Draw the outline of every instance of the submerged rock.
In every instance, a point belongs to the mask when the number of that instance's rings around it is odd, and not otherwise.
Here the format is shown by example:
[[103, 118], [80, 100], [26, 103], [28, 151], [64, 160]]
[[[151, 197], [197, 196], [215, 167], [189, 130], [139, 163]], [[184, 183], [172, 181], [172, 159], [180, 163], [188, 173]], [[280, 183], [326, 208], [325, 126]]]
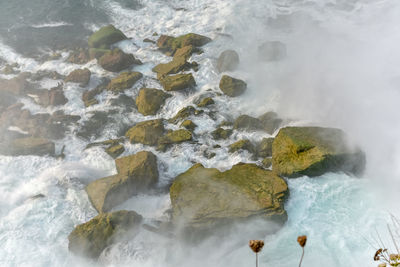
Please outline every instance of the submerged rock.
[[236, 79], [227, 75], [224, 75], [221, 79], [219, 86], [222, 92], [226, 95], [233, 97], [239, 96], [244, 93], [247, 88], [247, 84], [243, 81], [239, 79]]
[[164, 103], [167, 98], [171, 97], [171, 95], [160, 90], [151, 88], [142, 88], [139, 92], [139, 93], [136, 99], [136, 105], [138, 109], [139, 112], [146, 116], [151, 115], [155, 115]]
[[164, 132], [164, 127], [163, 122], [160, 118], [155, 120], [144, 121], [137, 124], [133, 127], [128, 130], [125, 135], [128, 137], [131, 143], [139, 143], [153, 146], [158, 144], [158, 140], [162, 137]]
[[215, 104], [214, 100], [210, 97], [205, 97], [207, 98], [204, 98], [196, 105], [201, 108], [209, 106]]
[[115, 144], [110, 146], [105, 150], [107, 154], [108, 154], [114, 159], [120, 156], [125, 150], [124, 146], [120, 144]]
[[181, 224], [196, 229], [210, 229], [217, 225], [226, 225], [226, 223], [256, 217], [274, 221], [280, 224], [284, 223], [287, 219], [287, 215], [284, 209], [284, 201], [288, 195], [289, 191], [286, 182], [281, 178], [272, 172], [258, 167], [254, 164], [238, 164], [234, 166], [229, 171], [221, 172], [216, 169], [209, 169], [204, 167], [200, 164], [196, 164], [192, 168], [176, 177], [170, 189], [170, 194], [173, 212], [173, 221], [177, 224]]
[[68, 237], [69, 242], [68, 247], [70, 251], [76, 254], [90, 258], [97, 259], [105, 248], [117, 241], [127, 240], [136, 234], [142, 221], [142, 216], [133, 211], [122, 210], [110, 213], [103, 213], [98, 215], [86, 223], [78, 225], [70, 234]]
[[167, 76], [161, 79], [160, 82], [163, 87], [166, 91], [178, 91], [193, 87], [196, 85], [195, 79], [191, 73], [187, 74], [179, 74], [171, 76]]
[[103, 92], [107, 87], [110, 81], [107, 79], [106, 79], [99, 85], [93, 89], [85, 91], [82, 95], [82, 100], [84, 103], [86, 107], [88, 107], [92, 105], [98, 104], [97, 98], [96, 100], [95, 97]]
[[43, 156], [48, 155], [52, 156], [55, 155], [55, 144], [49, 140], [42, 138], [27, 137], [23, 138], [18, 138], [7, 144], [0, 144], [0, 153], [4, 155], [17, 156], [30, 155], [34, 155]]
[[271, 111], [264, 114], [257, 118], [262, 122], [263, 128], [267, 133], [272, 134], [280, 127], [282, 123], [282, 119], [279, 118], [277, 113]]
[[106, 90], [109, 90], [115, 93], [118, 93], [126, 89], [128, 89], [132, 87], [135, 83], [143, 77], [142, 73], [138, 72], [124, 72], [117, 76], [118, 77], [112, 79], [108, 85]]
[[146, 192], [152, 188], [158, 181], [159, 176], [156, 157], [153, 153], [146, 151], [141, 151], [134, 155], [120, 158], [115, 160], [117, 170], [118, 174], [96, 180], [90, 183], [86, 188], [89, 198], [94, 207], [100, 212], [106, 212], [110, 210], [114, 207], [122, 203], [136, 194]]
[[229, 146], [229, 152], [232, 153], [242, 150], [246, 150], [251, 153], [255, 153], [255, 149], [252, 143], [247, 139], [242, 139], [244, 140], [240, 140], [234, 143]]
[[275, 138], [263, 138], [259, 145], [257, 147], [257, 156], [262, 158], [271, 157], [272, 155], [272, 146], [274, 139]]
[[131, 54], [127, 54], [117, 48], [114, 49], [114, 50], [107, 52], [102, 56], [100, 58], [98, 61], [102, 68], [108, 71], [113, 72], [119, 72], [128, 68], [134, 64], [135, 64], [139, 65], [143, 63], [139, 60], [135, 59], [135, 57]]
[[327, 172], [343, 172], [358, 175], [362, 173], [365, 167], [365, 154], [360, 150], [351, 148], [348, 144], [344, 132], [338, 129], [331, 128], [311, 127], [288, 127], [280, 130], [273, 143], [272, 149], [273, 165], [273, 170], [280, 175], [291, 177], [298, 177], [303, 175], [312, 176], [319, 176]]
[[91, 35], [88, 40], [88, 46], [91, 48], [101, 48], [106, 49], [110, 47], [110, 45], [123, 40], [128, 39], [121, 31], [117, 29], [112, 25], [108, 25], [108, 26], [103, 27]]
[[276, 41], [270, 41], [262, 44], [258, 49], [258, 54], [260, 59], [267, 62], [270, 61], [277, 61], [281, 60], [286, 57], [286, 46], [282, 42]]
[[217, 61], [217, 68], [219, 72], [232, 71], [236, 69], [238, 67], [239, 63], [239, 56], [237, 52], [233, 50], [224, 50], [220, 55]]
[[78, 69], [73, 71], [65, 78], [65, 82], [70, 82], [79, 83], [81, 87], [83, 87], [87, 86], [90, 80], [91, 74], [90, 70], [86, 68], [84, 69]]
[[181, 124], [180, 126], [185, 128], [190, 131], [193, 132], [197, 126], [192, 120], [184, 120]]
[[211, 133], [211, 134], [215, 140], [226, 139], [230, 137], [232, 135], [233, 131], [232, 129], [225, 129], [221, 127], [219, 127]]
[[176, 123], [180, 121], [184, 120], [191, 116], [200, 114], [202, 112], [198, 110], [197, 110], [192, 106], [187, 106], [178, 111], [176, 115], [172, 118], [167, 121], [171, 123]]

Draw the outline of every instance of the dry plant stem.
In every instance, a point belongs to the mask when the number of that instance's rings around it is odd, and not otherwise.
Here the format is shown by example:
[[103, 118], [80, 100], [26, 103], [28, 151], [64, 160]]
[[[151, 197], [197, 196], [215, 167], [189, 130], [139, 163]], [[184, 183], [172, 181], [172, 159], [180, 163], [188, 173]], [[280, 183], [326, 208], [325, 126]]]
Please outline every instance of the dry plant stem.
[[302, 247], [302, 255], [300, 260], [299, 267], [301, 267], [302, 262], [304, 255], [304, 247]]
[[256, 253], [256, 267], [258, 267], [258, 253]]

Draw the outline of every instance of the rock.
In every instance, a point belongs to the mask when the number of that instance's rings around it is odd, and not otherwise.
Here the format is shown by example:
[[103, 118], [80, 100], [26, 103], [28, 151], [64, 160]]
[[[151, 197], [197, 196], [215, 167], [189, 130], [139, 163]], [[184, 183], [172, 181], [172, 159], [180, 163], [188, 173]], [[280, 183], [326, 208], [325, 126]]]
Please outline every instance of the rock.
[[203, 152], [203, 154], [205, 158], [210, 159], [215, 157], [216, 155], [216, 153], [215, 152], [211, 152], [207, 150]]
[[159, 145], [158, 149], [164, 151], [169, 145], [183, 143], [181, 142], [191, 141], [192, 139], [192, 134], [189, 130], [182, 129], [178, 130], [169, 132], [164, 136], [159, 139]]
[[98, 85], [96, 88], [89, 90], [85, 91], [82, 95], [82, 100], [84, 103], [86, 107], [88, 107], [95, 104], [98, 104], [98, 102], [95, 98], [95, 97], [103, 92], [107, 87], [110, 81], [107, 79], [105, 80], [104, 80], [102, 84]]
[[240, 140], [234, 143], [229, 146], [229, 152], [232, 153], [242, 150], [247, 150], [248, 152], [253, 153], [255, 152], [255, 149], [252, 143], [247, 139], [242, 139], [244, 140]]
[[75, 64], [86, 64], [90, 59], [89, 53], [87, 49], [79, 48], [81, 49], [77, 49], [71, 52], [67, 59], [67, 62]]
[[268, 112], [262, 115], [258, 118], [261, 122], [265, 131], [270, 134], [272, 134], [279, 128], [282, 123], [282, 119], [278, 118], [278, 114], [274, 112]]
[[170, 74], [176, 74], [182, 71], [190, 70], [192, 66], [190, 63], [188, 63], [184, 57], [178, 57], [169, 62], [164, 64], [164, 63], [159, 64], [152, 69], [153, 72], [157, 73], [158, 80], [159, 79], [161, 79], [166, 76]]
[[146, 38], [142, 41], [148, 43], [156, 44], [156, 42], [148, 38]]
[[171, 123], [176, 123], [189, 117], [193, 115], [195, 115], [199, 114], [199, 111], [197, 110], [192, 106], [187, 106], [178, 111], [178, 113], [172, 118], [167, 121]]
[[265, 158], [262, 162], [263, 167], [267, 169], [269, 169], [272, 165], [272, 158], [268, 157], [270, 158]]
[[85, 68], [86, 69], [78, 69], [73, 71], [65, 78], [65, 82], [68, 82], [79, 83], [81, 87], [84, 87], [88, 85], [89, 81], [90, 81], [91, 73], [89, 69]]
[[239, 63], [239, 56], [237, 52], [233, 50], [224, 50], [220, 55], [217, 61], [217, 68], [219, 72], [232, 71], [233, 71], [238, 67]]
[[159, 38], [157, 42], [157, 47], [158, 45], [159, 49], [165, 53], [169, 53], [173, 55], [176, 51], [178, 49], [187, 46], [191, 45], [195, 47], [200, 47], [210, 42], [211, 40], [210, 38], [200, 35], [192, 33], [188, 33], [190, 34], [183, 35], [175, 38], [170, 36], [162, 35]]
[[258, 119], [247, 115], [241, 115], [235, 120], [234, 125], [234, 129], [246, 130], [249, 131], [262, 130], [263, 128], [262, 122]]
[[98, 60], [103, 56], [108, 53], [111, 53], [111, 50], [109, 49], [92, 48], [91, 48], [89, 50], [89, 57], [91, 60], [96, 59]]
[[232, 135], [233, 131], [232, 129], [225, 129], [221, 127], [220, 127], [211, 133], [212, 136], [215, 140], [226, 139], [230, 137]]
[[160, 82], [163, 87], [166, 91], [178, 91], [193, 87], [196, 85], [194, 78], [191, 73], [187, 74], [179, 74], [171, 76], [167, 76], [161, 79]]
[[14, 65], [6, 64], [4, 68], [3, 68], [1, 72], [6, 75], [11, 75], [16, 74], [19, 72], [15, 70], [14, 67], [15, 67]]
[[107, 124], [115, 121], [114, 120], [107, 112], [103, 111], [95, 111], [88, 114], [93, 114], [83, 125], [79, 130], [77, 134], [77, 135], [86, 139], [90, 139], [91, 137], [95, 137], [97, 138], [101, 136], [102, 132]]
[[229, 171], [221, 172], [216, 169], [212, 169], [204, 168], [201, 164], [197, 164], [185, 172], [176, 177], [170, 189], [170, 195], [173, 212], [173, 222], [194, 229], [212, 229], [218, 225], [225, 225], [230, 222], [257, 217], [279, 223], [281, 226], [287, 219], [287, 215], [284, 209], [284, 201], [287, 197], [289, 192], [286, 182], [281, 178], [272, 172], [258, 167], [254, 164], [245, 164], [241, 163], [234, 166]]
[[135, 126], [128, 130], [125, 136], [128, 137], [131, 143], [139, 143], [153, 146], [158, 144], [158, 140], [162, 137], [164, 132], [164, 128], [163, 121], [160, 119], [155, 119], [157, 120], [152, 120], [141, 122], [135, 125]]
[[110, 100], [110, 105], [121, 108], [123, 110], [120, 112], [131, 112], [135, 109], [137, 108], [136, 105], [136, 104], [133, 98], [124, 94], [120, 94], [117, 98], [114, 98]]
[[222, 92], [227, 95], [231, 97], [234, 97], [239, 96], [244, 93], [247, 88], [247, 84], [243, 81], [239, 79], [236, 79], [232, 77], [225, 75], [224, 75], [221, 80], [219, 86]]
[[207, 107], [207, 106], [215, 104], [214, 100], [210, 97], [205, 97], [207, 98], [204, 98], [196, 105], [201, 108], [203, 107]]
[[186, 60], [188, 60], [191, 56], [194, 53], [198, 51], [193, 45], [189, 45], [181, 48], [177, 49], [174, 55], [174, 59], [183, 58]]
[[41, 156], [48, 155], [52, 156], [55, 155], [55, 144], [47, 139], [41, 138], [25, 137], [27, 138], [19, 138], [14, 140], [10, 143], [0, 145], [0, 153], [4, 155], [17, 156], [32, 155], [36, 155]]
[[105, 150], [107, 154], [108, 154], [114, 159], [120, 156], [125, 150], [124, 146], [120, 144], [115, 144], [117, 145], [112, 145]]
[[266, 42], [259, 46], [258, 51], [259, 58], [263, 61], [269, 62], [270, 61], [277, 61], [281, 60], [286, 57], [286, 47], [282, 42], [276, 41], [269, 41], [271, 42]]
[[338, 129], [331, 128], [311, 127], [287, 127], [280, 130], [273, 143], [272, 149], [273, 165], [273, 169], [277, 174], [289, 177], [298, 177], [303, 175], [312, 176], [319, 176], [327, 172], [343, 172], [358, 175], [362, 173], [365, 167], [365, 154], [361, 151], [357, 149], [353, 149], [347, 144], [344, 132]]
[[135, 59], [135, 57], [131, 54], [127, 54], [117, 48], [115, 48], [115, 49], [104, 54], [98, 61], [102, 68], [108, 71], [113, 72], [119, 72], [123, 70], [128, 68], [134, 64], [140, 65], [141, 64], [140, 60]]
[[115, 43], [123, 40], [128, 39], [121, 31], [117, 29], [112, 25], [108, 25], [108, 26], [103, 27], [91, 35], [88, 40], [88, 46], [91, 48], [99, 48], [108, 49], [111, 45]]
[[37, 103], [45, 107], [52, 106], [58, 106], [66, 104], [68, 100], [65, 96], [63, 90], [63, 86], [64, 85], [60, 84], [56, 87], [52, 88], [49, 90], [40, 90], [38, 96]]
[[22, 76], [18, 76], [9, 80], [5, 79], [0, 79], [0, 92], [7, 93], [17, 96], [21, 96], [27, 93], [30, 87], [31, 89], [32, 85], [26, 81], [26, 78]]
[[96, 142], [88, 144], [85, 148], [86, 149], [87, 149], [98, 146], [115, 146], [119, 144], [119, 143], [124, 141], [124, 139], [122, 138], [118, 139], [111, 139], [99, 142]]
[[272, 146], [274, 139], [275, 138], [263, 138], [259, 145], [257, 147], [257, 156], [262, 158], [271, 157], [272, 155]]
[[182, 122], [180, 126], [185, 128], [190, 131], [193, 132], [197, 126], [192, 120], [186, 120]]
[[122, 210], [110, 213], [103, 213], [98, 215], [86, 223], [78, 225], [70, 234], [68, 237], [69, 242], [68, 247], [70, 251], [81, 256], [85, 256], [90, 258], [97, 259], [105, 248], [117, 241], [126, 240], [132, 237], [137, 232], [142, 221], [142, 216], [133, 211]]
[[118, 174], [104, 178], [99, 179], [92, 182], [85, 188], [87, 192], [90, 200], [93, 205], [99, 212], [106, 212], [137, 194], [146, 192], [152, 188], [158, 181], [159, 176], [156, 157], [153, 153], [146, 151], [141, 151], [134, 155], [120, 158], [115, 160], [117, 170]]
[[136, 105], [140, 113], [146, 116], [151, 115], [155, 115], [164, 103], [167, 98], [171, 97], [171, 95], [166, 93], [161, 90], [150, 88], [142, 88], [139, 92], [139, 93], [136, 99]]
[[37, 71], [37, 72], [30, 75], [30, 79], [33, 81], [39, 81], [45, 78], [48, 78], [54, 80], [60, 80], [65, 79], [65, 76], [64, 76], [60, 74], [56, 71], [42, 70]]
[[115, 93], [118, 93], [126, 89], [128, 89], [132, 87], [135, 83], [143, 77], [143, 75], [139, 72], [124, 72], [117, 76], [118, 77], [112, 79], [108, 85], [106, 90], [109, 90]]

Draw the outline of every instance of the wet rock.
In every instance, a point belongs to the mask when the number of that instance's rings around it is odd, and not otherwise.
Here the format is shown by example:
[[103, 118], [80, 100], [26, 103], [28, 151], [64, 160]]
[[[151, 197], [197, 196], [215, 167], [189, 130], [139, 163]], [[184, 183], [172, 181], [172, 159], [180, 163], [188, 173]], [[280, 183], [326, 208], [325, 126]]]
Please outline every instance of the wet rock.
[[115, 146], [122, 142], [123, 142], [124, 139], [122, 138], [118, 139], [111, 139], [103, 141], [91, 143], [86, 146], [85, 149], [87, 149], [98, 146]]
[[60, 84], [58, 86], [50, 89], [51, 90], [46, 90], [46, 89], [38, 91], [38, 94], [37, 103], [45, 107], [52, 106], [58, 106], [66, 104], [68, 100], [65, 96], [63, 90], [63, 86], [64, 85]]
[[112, 145], [105, 150], [107, 154], [111, 156], [111, 157], [115, 159], [116, 158], [120, 156], [125, 150], [124, 146], [120, 144], [115, 144], [117, 145]]
[[237, 152], [241, 150], [246, 150], [251, 153], [255, 153], [255, 149], [252, 143], [247, 139], [242, 139], [244, 140], [240, 140], [234, 143], [229, 146], [229, 152], [232, 153]]
[[199, 50], [192, 45], [188, 45], [181, 48], [177, 49], [174, 55], [174, 59], [183, 58], [186, 60], [188, 60], [190, 58], [192, 54], [198, 52]]
[[94, 111], [96, 112], [88, 113], [93, 115], [86, 121], [83, 124], [79, 130], [77, 134], [79, 136], [86, 139], [90, 139], [91, 137], [95, 137], [97, 138], [101, 136], [102, 132], [107, 124], [110, 123], [115, 122], [115, 121], [107, 112], [103, 111]]
[[6, 144], [0, 144], [0, 153], [4, 155], [18, 156], [29, 155], [34, 155], [43, 156], [48, 155], [52, 156], [55, 155], [55, 144], [47, 139], [41, 138], [25, 137], [27, 138], [19, 138], [14, 140], [10, 143]]
[[283, 120], [279, 118], [277, 113], [273, 112], [268, 112], [262, 115], [258, 118], [261, 122], [265, 131], [270, 134], [273, 134], [281, 125], [283, 121]]
[[85, 91], [82, 95], [82, 100], [84, 103], [86, 107], [88, 107], [92, 105], [98, 104], [98, 102], [95, 98], [95, 97], [103, 92], [107, 87], [110, 81], [107, 79], [106, 79], [99, 85], [93, 89]]
[[73, 71], [65, 78], [65, 82], [68, 82], [79, 83], [81, 87], [84, 87], [88, 85], [89, 81], [90, 81], [91, 73], [89, 69], [85, 68], [86, 69], [78, 69]]
[[141, 151], [134, 155], [120, 158], [115, 160], [117, 170], [119, 174], [96, 180], [90, 183], [86, 188], [89, 198], [94, 207], [100, 212], [106, 212], [137, 194], [146, 192], [152, 188], [158, 181], [159, 176], [156, 157], [153, 153], [146, 151]]
[[185, 119], [191, 116], [199, 114], [199, 111], [197, 110], [192, 106], [187, 106], [178, 111], [178, 113], [172, 118], [168, 120], [171, 123], [176, 123]]
[[48, 78], [54, 80], [61, 80], [65, 79], [65, 76], [60, 74], [56, 71], [42, 70], [40, 70], [35, 73], [33, 73], [30, 75], [30, 79], [33, 81], [39, 81], [45, 78]]
[[226, 95], [233, 97], [239, 96], [244, 93], [247, 88], [247, 84], [243, 81], [239, 79], [235, 79], [235, 78], [225, 75], [224, 75], [221, 80], [219, 86], [222, 92]]
[[276, 41], [271, 41], [263, 43], [260, 47], [259, 45], [258, 52], [259, 58], [263, 61], [267, 62], [272, 61], [278, 61], [284, 59], [286, 56], [286, 46], [282, 42]]
[[163, 122], [161, 119], [159, 119], [140, 122], [126, 132], [125, 136], [128, 137], [131, 143], [140, 143], [145, 145], [149, 145], [153, 146], [158, 144], [158, 140], [163, 136], [164, 132], [164, 127]]
[[275, 138], [263, 138], [259, 145], [257, 147], [257, 155], [262, 158], [271, 157], [272, 155], [272, 146], [274, 139]]
[[29, 91], [29, 89], [33, 87], [30, 83], [26, 81], [26, 77], [22, 76], [18, 76], [9, 80], [5, 79], [0, 79], [0, 92], [7, 93], [17, 96], [21, 96], [25, 94]]
[[219, 72], [232, 71], [233, 71], [238, 67], [239, 63], [239, 56], [237, 52], [233, 50], [224, 50], [220, 55], [217, 61], [217, 68]]
[[111, 45], [115, 43], [123, 40], [128, 39], [121, 31], [117, 29], [112, 25], [108, 25], [108, 26], [103, 27], [91, 35], [88, 40], [88, 46], [91, 48], [99, 48], [108, 49]]
[[263, 128], [262, 122], [258, 119], [247, 115], [241, 115], [235, 120], [233, 128], [236, 129], [245, 130], [249, 131], [262, 130]]
[[90, 47], [88, 54], [89, 52], [89, 57], [91, 60], [96, 59], [98, 60], [103, 56], [108, 53], [111, 53], [111, 50], [109, 49], [92, 48], [91, 48]]
[[159, 64], [152, 69], [153, 72], [157, 73], [158, 80], [159, 79], [161, 79], [166, 76], [170, 74], [176, 74], [183, 71], [190, 70], [192, 66], [184, 57], [178, 57], [173, 59], [173, 60], [169, 62], [164, 64], [164, 63]]
[[4, 68], [3, 68], [1, 72], [6, 75], [11, 75], [16, 74], [19, 72], [13, 68], [19, 67], [18, 66], [18, 64], [14, 65], [16, 64], [6, 64]]
[[128, 89], [132, 87], [135, 83], [143, 77], [143, 75], [139, 72], [124, 72], [117, 76], [118, 77], [112, 79], [108, 85], [106, 90], [109, 90], [115, 93], [118, 93], [126, 89]]
[[110, 213], [101, 213], [86, 223], [78, 225], [70, 234], [68, 237], [69, 242], [68, 247], [70, 251], [81, 256], [85, 256], [90, 258], [97, 259], [105, 248], [115, 242], [126, 240], [133, 237], [138, 231], [142, 220], [142, 216], [133, 211], [122, 210]]
[[233, 131], [232, 129], [225, 129], [221, 127], [220, 127], [211, 133], [212, 136], [215, 140], [226, 139], [230, 137], [232, 135]]
[[207, 98], [204, 98], [196, 105], [201, 108], [209, 106], [215, 104], [214, 100], [210, 97], [205, 97]]
[[67, 62], [81, 65], [81, 64], [85, 64], [90, 61], [90, 59], [88, 50], [83, 48], [78, 48], [80, 49], [73, 50], [70, 54], [67, 59]]
[[272, 164], [272, 158], [268, 157], [270, 158], [265, 158], [262, 162], [263, 167], [267, 169], [271, 168]]
[[156, 44], [156, 42], [148, 38], [145, 38], [143, 41], [143, 42], [148, 43]]
[[185, 128], [190, 131], [193, 132], [197, 126], [192, 120], [184, 120], [181, 124], [180, 126]]
[[227, 223], [257, 217], [273, 221], [281, 225], [287, 220], [287, 215], [284, 209], [284, 201], [287, 197], [289, 192], [286, 182], [281, 178], [272, 172], [258, 167], [254, 164], [242, 164], [234, 165], [229, 171], [221, 172], [216, 169], [212, 169], [204, 168], [201, 164], [197, 164], [185, 172], [176, 177], [170, 189], [170, 194], [173, 213], [173, 222], [187, 227], [193, 230], [202, 229], [215, 230], [215, 226], [223, 225], [227, 227]]
[[178, 49], [187, 46], [191, 45], [195, 47], [200, 47], [210, 42], [211, 40], [210, 38], [200, 35], [192, 33], [188, 33], [190, 34], [183, 35], [175, 38], [170, 36], [162, 35], [158, 38], [157, 45], [162, 52], [167, 53], [173, 55], [176, 51]]
[[127, 54], [117, 48], [115, 48], [115, 49], [104, 54], [98, 61], [98, 62], [102, 68], [108, 71], [113, 72], [119, 72], [126, 69], [130, 67], [134, 64], [138, 65], [142, 64], [140, 60], [135, 59], [135, 57], [131, 54]]
[[160, 82], [163, 87], [166, 91], [180, 91], [189, 88], [193, 87], [197, 84], [196, 83], [191, 73], [187, 74], [179, 74], [171, 76], [167, 76], [161, 79]]
[[131, 112], [135, 109], [137, 108], [136, 105], [136, 104], [133, 98], [124, 94], [120, 94], [117, 98], [114, 98], [110, 100], [110, 105], [121, 108], [122, 110], [122, 112]]
[[139, 93], [136, 99], [136, 105], [138, 109], [139, 112], [146, 116], [151, 115], [155, 115], [164, 103], [167, 98], [171, 97], [171, 95], [166, 93], [161, 90], [150, 88], [142, 88], [139, 92]]
[[298, 177], [303, 175], [312, 176], [319, 176], [327, 172], [343, 172], [358, 175], [362, 173], [365, 167], [365, 155], [361, 150], [352, 148], [347, 142], [344, 132], [338, 129], [331, 128], [311, 127], [287, 127], [280, 130], [273, 143], [272, 151], [273, 161], [273, 170], [280, 175], [291, 177]]
[[174, 144], [178, 144], [184, 142], [193, 140], [192, 139], [192, 134], [189, 130], [181, 129], [179, 130], [169, 132], [164, 136], [160, 138], [158, 143], [159, 143], [158, 149], [162, 151], [165, 151], [167, 147]]

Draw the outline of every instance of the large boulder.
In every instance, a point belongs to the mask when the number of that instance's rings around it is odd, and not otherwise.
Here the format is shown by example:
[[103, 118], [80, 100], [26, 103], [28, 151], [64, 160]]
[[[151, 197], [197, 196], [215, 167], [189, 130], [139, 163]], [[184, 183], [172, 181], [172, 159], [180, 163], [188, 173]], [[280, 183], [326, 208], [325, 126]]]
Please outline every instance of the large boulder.
[[143, 77], [142, 73], [138, 72], [134, 72], [128, 71], [130, 72], [124, 72], [119, 75], [111, 80], [107, 87], [107, 90], [109, 90], [115, 93], [118, 93], [126, 89], [130, 88], [138, 81]]
[[153, 153], [146, 151], [141, 151], [134, 155], [120, 158], [115, 160], [117, 170], [118, 174], [93, 181], [86, 187], [86, 191], [92, 204], [100, 213], [109, 211], [114, 207], [122, 203], [136, 194], [146, 192], [152, 188], [158, 181], [159, 176], [156, 157]]
[[231, 97], [234, 97], [239, 96], [244, 93], [247, 88], [247, 84], [242, 80], [238, 79], [236, 79], [227, 75], [223, 75], [223, 77], [221, 78], [219, 86], [222, 92], [227, 95]]
[[175, 38], [176, 37], [167, 36], [165, 35], [161, 35], [157, 41], [157, 45], [162, 52], [168, 53], [173, 55], [177, 50], [177, 49], [182, 48], [186, 46], [189, 46], [200, 47], [210, 42], [211, 40], [210, 38], [198, 34], [192, 33], [188, 33], [190, 34], [183, 35]]
[[4, 155], [18, 156], [29, 155], [36, 155], [41, 156], [48, 155], [52, 156], [55, 155], [55, 144], [47, 139], [41, 138], [27, 137], [22, 138], [18, 138], [13, 140], [9, 143], [0, 145], [0, 153]]
[[258, 58], [266, 62], [273, 61], [277, 61], [281, 60], [286, 57], [286, 46], [282, 42], [276, 41], [269, 41], [260, 45], [258, 49]]
[[131, 54], [127, 54], [117, 48], [114, 49], [114, 50], [107, 52], [102, 56], [99, 58], [98, 62], [102, 68], [108, 71], [113, 72], [119, 72], [128, 68], [134, 64], [138, 65], [142, 64], [140, 60], [135, 59], [135, 57]]
[[160, 81], [161, 84], [166, 91], [180, 91], [189, 88], [194, 87], [196, 84], [195, 80], [192, 74], [188, 73], [189, 74], [178, 74], [176, 75], [163, 77]]
[[238, 67], [239, 63], [239, 56], [237, 52], [233, 50], [224, 50], [220, 55], [217, 61], [217, 68], [219, 72], [232, 71], [236, 69]]
[[142, 88], [139, 92], [139, 93], [136, 99], [136, 105], [139, 112], [146, 116], [149, 115], [155, 115], [164, 103], [167, 98], [171, 97], [171, 95], [160, 90], [152, 88]]
[[280, 175], [291, 177], [298, 177], [303, 175], [312, 176], [319, 176], [327, 172], [343, 172], [358, 175], [362, 173], [365, 167], [365, 154], [358, 149], [352, 148], [347, 142], [345, 134], [342, 130], [332, 128], [310, 127], [288, 127], [280, 130], [274, 141], [272, 146], [273, 170]]
[[133, 236], [138, 231], [142, 221], [142, 216], [133, 211], [120, 210], [115, 212], [99, 214], [88, 222], [81, 224], [75, 227], [68, 237], [69, 242], [68, 247], [70, 251], [78, 255], [87, 257], [97, 259], [105, 248], [117, 241], [126, 240]]
[[125, 136], [128, 137], [131, 143], [139, 143], [153, 146], [158, 144], [158, 140], [162, 137], [164, 132], [164, 128], [163, 121], [159, 119], [154, 120], [144, 121], [137, 124], [126, 132]]
[[91, 35], [88, 40], [88, 46], [91, 48], [101, 48], [106, 49], [110, 47], [110, 45], [111, 45], [117, 42], [127, 39], [127, 38], [121, 31], [117, 29], [112, 25], [108, 25], [108, 26], [103, 27]]
[[81, 87], [84, 87], [88, 85], [89, 81], [90, 81], [91, 73], [89, 69], [85, 68], [86, 69], [78, 69], [73, 71], [65, 78], [65, 82], [68, 82], [79, 83]]
[[221, 172], [216, 169], [205, 168], [200, 164], [196, 164], [187, 171], [179, 175], [174, 181], [170, 189], [170, 195], [173, 212], [173, 222], [195, 229], [213, 228], [215, 225], [257, 217], [277, 222], [281, 224], [287, 220], [287, 215], [284, 209], [284, 201], [288, 195], [289, 191], [285, 180], [281, 178], [271, 171], [261, 169], [254, 164], [245, 164], [241, 163], [234, 166], [229, 171]]

